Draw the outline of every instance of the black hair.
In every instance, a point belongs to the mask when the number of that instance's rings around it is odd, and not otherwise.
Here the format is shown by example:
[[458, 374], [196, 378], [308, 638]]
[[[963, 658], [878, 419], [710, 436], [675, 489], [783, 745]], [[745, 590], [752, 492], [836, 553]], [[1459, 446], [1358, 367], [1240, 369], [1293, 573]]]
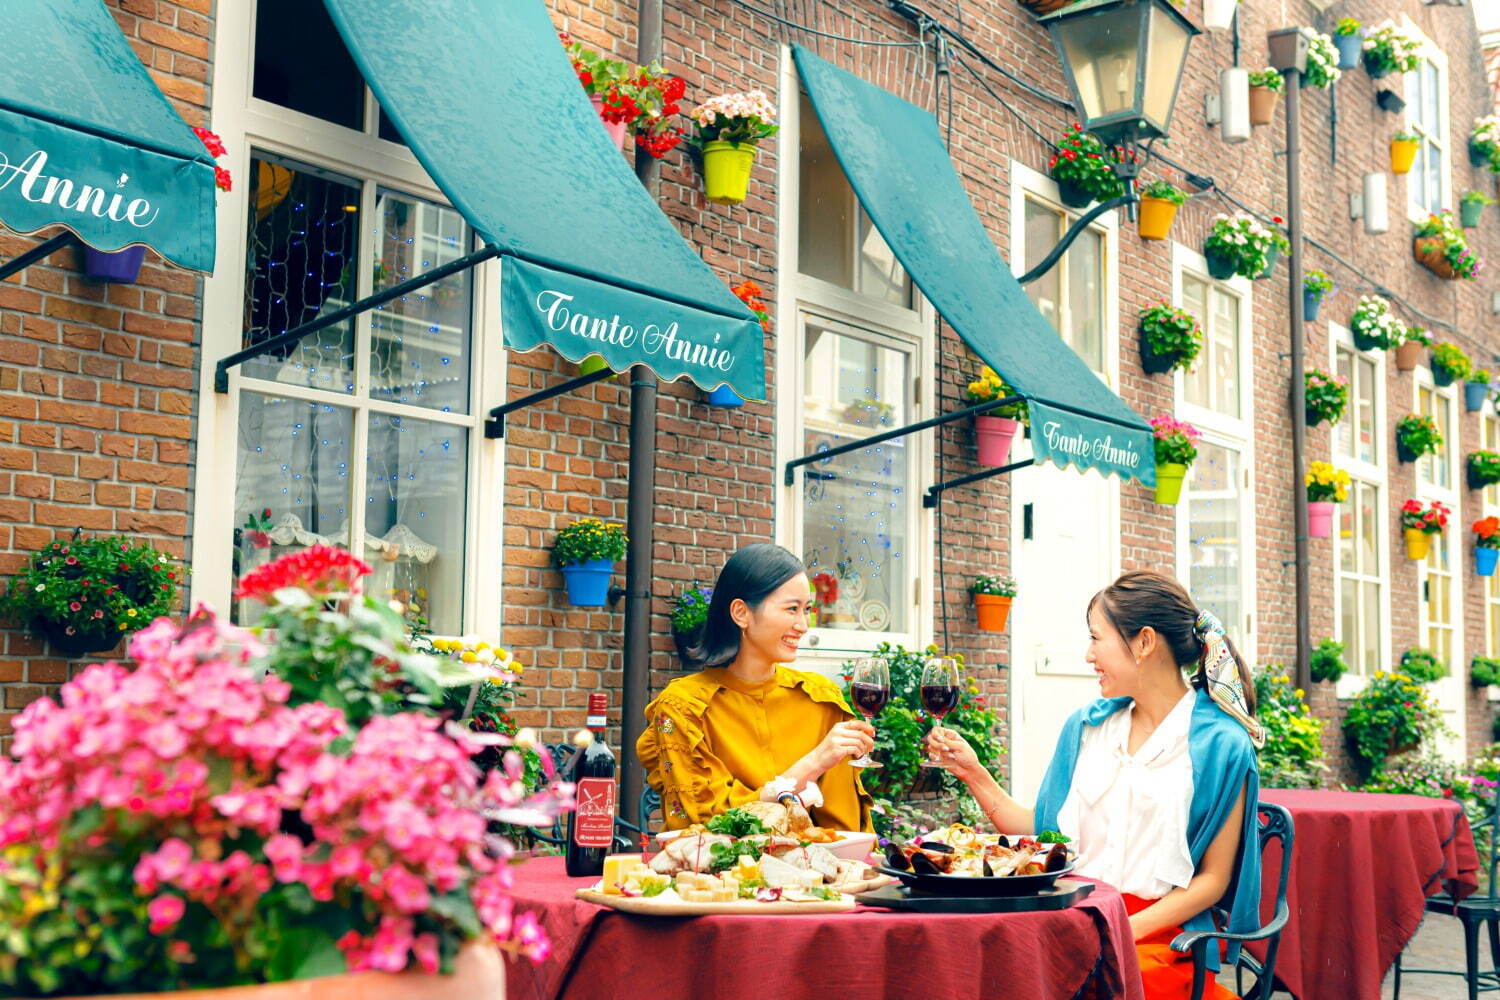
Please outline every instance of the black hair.
[[721, 571], [715, 584], [706, 619], [698, 642], [687, 650], [686, 662], [696, 669], [724, 666], [733, 661], [739, 652], [741, 633], [730, 614], [730, 604], [737, 599], [742, 600], [752, 609], [758, 608], [768, 596], [798, 574], [806, 572], [802, 561], [790, 551], [774, 544], [756, 543], [741, 548], [730, 557]]

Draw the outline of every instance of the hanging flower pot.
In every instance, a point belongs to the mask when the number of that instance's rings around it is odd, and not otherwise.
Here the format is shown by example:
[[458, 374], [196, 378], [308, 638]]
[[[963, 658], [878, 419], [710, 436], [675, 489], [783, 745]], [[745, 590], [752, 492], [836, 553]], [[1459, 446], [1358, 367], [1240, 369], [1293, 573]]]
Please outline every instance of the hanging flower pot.
[[627, 121], [612, 122], [604, 117], [603, 100], [602, 95], [592, 94], [589, 98], [596, 114], [600, 115], [601, 121], [610, 140], [617, 148], [623, 148], [629, 125]]
[[1426, 509], [1417, 499], [1408, 499], [1402, 506], [1400, 516], [1408, 558], [1417, 561], [1425, 559], [1429, 553], [1433, 534], [1440, 534], [1445, 528], [1451, 511], [1446, 505], [1434, 500]]
[[603, 558], [561, 567], [570, 604], [579, 607], [603, 607], [607, 602], [610, 583], [614, 568], [614, 560]]
[[1420, 148], [1420, 140], [1405, 133], [1399, 133], [1389, 144], [1389, 153], [1392, 172], [1398, 175], [1408, 174], [1414, 163], [1416, 155]]
[[1463, 228], [1468, 229], [1476, 228], [1482, 220], [1484, 208], [1494, 200], [1480, 192], [1470, 191], [1464, 194], [1460, 201], [1460, 223]]
[[983, 631], [1001, 633], [1006, 631], [1013, 598], [1009, 596], [981, 593], [974, 593], [974, 600], [979, 629]]
[[1500, 453], [1486, 450], [1479, 450], [1469, 454], [1467, 459], [1466, 478], [1469, 489], [1480, 489], [1500, 482]]
[[1086, 208], [1094, 202], [1095, 198], [1088, 188], [1076, 181], [1069, 179], [1059, 179], [1057, 183], [1059, 199], [1065, 206], [1076, 208]]
[[1381, 79], [1393, 72], [1414, 72], [1422, 63], [1421, 44], [1419, 40], [1396, 27], [1393, 22], [1387, 21], [1367, 32], [1365, 41], [1362, 45], [1361, 57], [1365, 70], [1372, 79]]
[[1166, 505], [1175, 505], [1179, 503], [1187, 469], [1186, 465], [1178, 463], [1166, 463], [1156, 465], [1156, 484], [1154, 498], [1156, 503]]
[[683, 665], [690, 665], [690, 651], [701, 639], [713, 593], [712, 588], [695, 585], [690, 585], [681, 592], [668, 598], [674, 609], [669, 618], [672, 637]]
[[731, 388], [727, 384], [723, 384], [705, 394], [705, 402], [708, 406], [720, 408], [738, 408], [743, 406], [745, 401]]
[[1315, 426], [1325, 421], [1334, 425], [1341, 419], [1348, 402], [1349, 392], [1347, 378], [1315, 367], [1309, 367], [1304, 374], [1304, 399], [1308, 426]]
[[1397, 370], [1405, 372], [1414, 371], [1419, 364], [1428, 345], [1419, 340], [1406, 340], [1399, 345], [1394, 352]]
[[1232, 23], [1238, 7], [1238, 0], [1204, 0], [1203, 28], [1210, 32], [1218, 32], [1228, 30]]
[[1309, 536], [1316, 538], [1330, 538], [1332, 534], [1332, 527], [1335, 509], [1337, 505], [1332, 501], [1308, 501]]
[[1453, 266], [1447, 258], [1443, 238], [1434, 236], [1424, 236], [1414, 238], [1413, 253], [1416, 261], [1443, 280], [1456, 280], [1457, 274]]
[[1474, 369], [1469, 375], [1464, 387], [1464, 397], [1466, 412], [1477, 412], [1481, 411], [1490, 394], [1490, 371], [1482, 369]]
[[1272, 276], [1277, 262], [1280, 256], [1280, 250], [1278, 246], [1272, 245], [1266, 255], [1266, 262], [1264, 267], [1256, 276], [1256, 280], [1260, 280], [1268, 278]]
[[578, 369], [579, 375], [590, 375], [608, 369], [608, 365], [600, 355], [590, 355], [578, 363]]
[[975, 432], [978, 464], [996, 467], [1005, 465], [1013, 441], [1029, 418], [1026, 400], [1017, 398], [1017, 393], [990, 367], [983, 365], [978, 377], [966, 386], [966, 395], [970, 405], [1012, 399], [1016, 401], [997, 406], [975, 417]]
[[1442, 343], [1434, 346], [1431, 353], [1430, 366], [1434, 383], [1440, 387], [1445, 387], [1460, 379], [1466, 379], [1473, 367], [1472, 363], [1462, 349], [1451, 343]]
[[1149, 421], [1152, 427], [1156, 476], [1155, 501], [1160, 504], [1175, 506], [1179, 501], [1188, 465], [1197, 458], [1196, 442], [1202, 435], [1194, 426], [1184, 421], [1179, 421], [1167, 414], [1160, 414]]
[[703, 150], [703, 163], [705, 186], [705, 196], [708, 201], [720, 204], [740, 204], [746, 199], [756, 150], [755, 146], [748, 144], [737, 145], [723, 141], [705, 143]]
[[92, 280], [111, 283], [132, 283], [136, 281], [143, 263], [146, 248], [143, 244], [115, 252], [103, 252], [84, 245], [83, 251], [85, 276]]
[[1421, 561], [1426, 559], [1430, 550], [1431, 538], [1428, 533], [1418, 528], [1403, 528], [1407, 558], [1414, 561]]
[[1119, 161], [1119, 155], [1115, 149], [1106, 146], [1094, 135], [1084, 131], [1076, 121], [1057, 143], [1057, 150], [1048, 161], [1047, 175], [1058, 185], [1059, 199], [1066, 206], [1083, 209], [1095, 201], [1105, 201], [1126, 193], [1126, 185], [1115, 172], [1115, 166]]
[[1316, 322], [1323, 297], [1323, 295], [1304, 288], [1303, 298], [1304, 310], [1304, 318], [1306, 322]]
[[1446, 280], [1476, 280], [1481, 269], [1480, 258], [1469, 245], [1462, 229], [1455, 223], [1451, 211], [1430, 214], [1415, 226], [1413, 252], [1416, 260], [1435, 274]]
[[92, 654], [109, 652], [118, 646], [123, 633], [116, 631], [111, 632], [103, 629], [89, 630], [80, 630], [71, 625], [58, 628], [46, 628], [42, 634], [52, 648], [66, 658], [77, 658]]
[[1235, 276], [1237, 267], [1235, 259], [1231, 256], [1206, 248], [1204, 255], [1205, 263], [1210, 276], [1217, 280], [1227, 280]]
[[1185, 311], [1173, 307], [1164, 300], [1141, 311], [1140, 315], [1141, 353], [1143, 369], [1149, 374], [1165, 374], [1176, 368], [1188, 369], [1198, 357], [1202, 349], [1203, 335], [1197, 319]]
[[1167, 239], [1180, 203], [1163, 198], [1144, 196], [1140, 200], [1139, 209], [1138, 230], [1141, 238], [1147, 240], [1163, 240]]
[[1018, 420], [1003, 417], [979, 416], [975, 418], [975, 427], [978, 464], [993, 467], [1005, 466], [1012, 445], [1022, 426]]
[[1362, 49], [1363, 37], [1358, 20], [1350, 18], [1340, 19], [1336, 26], [1333, 41], [1338, 54], [1338, 69], [1349, 70], [1359, 66]]
[[1482, 577], [1489, 577], [1494, 575], [1498, 560], [1500, 560], [1500, 549], [1483, 545], [1475, 547], [1475, 574]]
[[1264, 126], [1272, 124], [1284, 84], [1284, 79], [1278, 71], [1269, 67], [1260, 71], [1252, 71], [1249, 75], [1249, 119], [1252, 126]]
[[725, 94], [712, 97], [694, 109], [691, 116], [697, 123], [702, 146], [705, 195], [708, 201], [721, 204], [737, 204], [745, 200], [758, 142], [776, 133], [775, 108], [763, 91]]
[[552, 554], [554, 563], [561, 569], [571, 605], [583, 607], [603, 607], [607, 601], [614, 564], [625, 556], [628, 540], [622, 525], [602, 522], [599, 518], [584, 518], [573, 522], [559, 531], [553, 545]]

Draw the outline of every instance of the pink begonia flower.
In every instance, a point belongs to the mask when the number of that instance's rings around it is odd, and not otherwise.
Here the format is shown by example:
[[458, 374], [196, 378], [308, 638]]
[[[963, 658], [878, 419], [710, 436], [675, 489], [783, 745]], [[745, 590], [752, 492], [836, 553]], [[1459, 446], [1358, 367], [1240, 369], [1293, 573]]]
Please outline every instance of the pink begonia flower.
[[296, 837], [289, 834], [276, 834], [266, 840], [263, 849], [278, 882], [290, 883], [299, 880], [302, 865], [303, 849], [302, 842]]
[[436, 974], [440, 969], [440, 959], [439, 942], [437, 936], [430, 932], [417, 935], [412, 945], [412, 951], [423, 971], [429, 974]]
[[161, 895], [153, 899], [148, 905], [149, 929], [151, 933], [159, 935], [165, 933], [177, 924], [185, 914], [185, 903], [181, 897], [173, 895]]
[[431, 895], [425, 882], [400, 865], [393, 865], [383, 873], [382, 886], [385, 895], [402, 913], [421, 913], [431, 904]]

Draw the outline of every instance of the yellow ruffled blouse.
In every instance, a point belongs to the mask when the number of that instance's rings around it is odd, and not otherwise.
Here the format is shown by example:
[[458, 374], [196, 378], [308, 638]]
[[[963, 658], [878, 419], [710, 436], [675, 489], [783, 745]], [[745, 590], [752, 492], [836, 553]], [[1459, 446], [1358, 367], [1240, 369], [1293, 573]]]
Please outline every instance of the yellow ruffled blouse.
[[[665, 828], [680, 829], [756, 799], [760, 788], [783, 773], [815, 747], [835, 724], [854, 718], [836, 685], [822, 676], [778, 665], [773, 676], [761, 684], [749, 684], [731, 675], [726, 668], [714, 668], [674, 680], [646, 708], [647, 726], [636, 745], [648, 782], [662, 794]], [[856, 770], [844, 760], [827, 772], [818, 781], [825, 803], [811, 812], [816, 824], [834, 829], [870, 831], [870, 798], [863, 789]]]

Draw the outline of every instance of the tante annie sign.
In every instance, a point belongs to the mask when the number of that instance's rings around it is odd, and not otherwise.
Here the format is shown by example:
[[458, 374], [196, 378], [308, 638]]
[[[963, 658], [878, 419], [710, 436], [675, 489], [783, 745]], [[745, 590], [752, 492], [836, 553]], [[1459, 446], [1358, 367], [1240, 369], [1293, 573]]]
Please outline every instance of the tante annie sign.
[[1082, 468], [1094, 468], [1105, 474], [1117, 474], [1126, 479], [1135, 478], [1147, 486], [1154, 486], [1156, 477], [1153, 442], [1149, 426], [1144, 424], [1137, 428], [1054, 407], [1033, 400], [1029, 402], [1034, 458], [1038, 461], [1048, 460], [1059, 466], [1073, 465]]
[[725, 384], [746, 399], [765, 399], [763, 331], [755, 319], [725, 316], [508, 257], [502, 262], [502, 321], [508, 347], [526, 352], [546, 343], [573, 362], [597, 353], [616, 371], [641, 363], [651, 368], [663, 380], [672, 381], [685, 375], [705, 391]]

